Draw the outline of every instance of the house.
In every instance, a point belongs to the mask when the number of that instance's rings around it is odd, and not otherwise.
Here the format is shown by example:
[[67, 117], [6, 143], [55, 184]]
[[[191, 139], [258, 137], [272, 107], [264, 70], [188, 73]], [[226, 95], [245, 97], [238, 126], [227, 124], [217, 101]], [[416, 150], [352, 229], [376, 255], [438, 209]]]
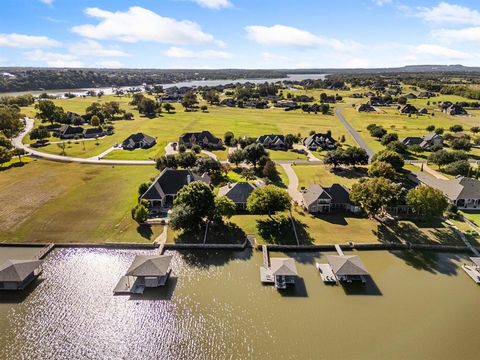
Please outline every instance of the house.
[[75, 124], [77, 125], [86, 123], [86, 122], [85, 118], [78, 114], [70, 111], [69, 110], [66, 114], [67, 123]]
[[400, 109], [400, 113], [405, 114], [414, 114], [418, 113], [418, 109], [414, 106], [410, 104], [406, 104]]
[[326, 150], [332, 150], [337, 147], [335, 139], [332, 138], [330, 134], [317, 133], [307, 137], [303, 141], [304, 146], [309, 150], [315, 151], [319, 149]]
[[406, 146], [418, 145], [422, 147], [423, 148], [427, 149], [433, 146], [434, 145], [443, 144], [443, 137], [435, 133], [432, 133], [428, 134], [423, 137], [407, 137], [402, 140], [402, 143]]
[[0, 290], [23, 290], [34, 280], [40, 275], [42, 262], [41, 260], [8, 260], [0, 266]]
[[174, 93], [175, 94], [167, 94], [162, 96], [158, 98], [161, 103], [175, 103], [181, 101], [183, 97], [182, 95]]
[[199, 175], [190, 170], [165, 168], [160, 174], [152, 183], [140, 198], [148, 201], [152, 209], [157, 207], [164, 208], [171, 205], [178, 191], [186, 185], [194, 181], [202, 181], [210, 185], [210, 178], [207, 174]]
[[443, 110], [446, 114], [454, 116], [463, 116], [468, 115], [468, 112], [461, 106], [456, 104], [452, 104]]
[[236, 106], [236, 101], [234, 99], [230, 98], [227, 98], [222, 100], [221, 99], [220, 104], [221, 106], [234, 107]]
[[480, 181], [472, 178], [459, 176], [453, 179], [447, 180], [437, 179], [430, 175], [423, 172], [417, 172], [409, 178], [418, 184], [424, 184], [437, 189], [441, 191], [449, 201], [451, 203], [460, 209], [475, 210], [475, 209], [480, 210]]
[[297, 103], [293, 101], [288, 101], [284, 100], [282, 101], [277, 101], [273, 106], [277, 108], [292, 109], [296, 109], [298, 108], [298, 104]]
[[376, 94], [370, 91], [367, 92], [365, 92], [364, 95], [366, 97], [374, 97], [375, 95]]
[[269, 135], [263, 135], [258, 138], [257, 137], [256, 143], [258, 143], [262, 144], [265, 148], [275, 150], [286, 150], [290, 147], [286, 144], [285, 140], [285, 136], [283, 135], [276, 135], [273, 134]]
[[436, 93], [428, 91], [423, 91], [418, 94], [419, 99], [420, 98], [426, 98], [435, 97], [436, 95]]
[[220, 188], [218, 192], [218, 196], [225, 196], [232, 200], [236, 205], [238, 209], [245, 210], [247, 201], [250, 195], [256, 188], [266, 185], [261, 181], [253, 183], [243, 182], [239, 182], [231, 184], [226, 185]]
[[317, 184], [312, 185], [302, 194], [303, 198], [303, 207], [310, 213], [323, 213], [338, 210], [345, 210], [353, 212], [358, 212], [360, 211], [359, 207], [351, 204], [349, 196], [349, 190], [342, 185], [338, 184], [334, 184], [329, 187], [323, 187]]
[[298, 275], [294, 259], [290, 258], [270, 258], [270, 270], [271, 274], [274, 278], [274, 284], [277, 289], [285, 289], [288, 284], [294, 284]]
[[150, 148], [156, 144], [156, 140], [152, 137], [142, 133], [138, 133], [130, 135], [127, 139], [125, 139], [122, 143], [122, 148], [126, 150], [143, 149], [145, 149]]
[[424, 107], [422, 108], [418, 111], [420, 115], [421, 114], [424, 115], [428, 114], [428, 109]]
[[376, 111], [374, 107], [371, 105], [367, 103], [368, 104], [362, 104], [357, 107], [357, 111], [360, 112], [374, 112]]
[[417, 99], [417, 96], [416, 95], [412, 93], [409, 93], [404, 96], [408, 99]]
[[107, 134], [100, 128], [90, 128], [88, 129], [84, 129], [83, 133], [83, 137], [87, 139], [88, 138], [98, 138], [103, 136]]
[[200, 131], [202, 132], [185, 133], [180, 136], [179, 141], [179, 145], [183, 145], [190, 149], [193, 145], [198, 145], [202, 148], [207, 149], [223, 149], [223, 144], [222, 140], [216, 137], [208, 131]]
[[79, 138], [83, 137], [84, 128], [82, 127], [73, 126], [65, 124], [54, 130], [53, 129], [53, 133], [57, 135], [62, 139], [70, 139]]

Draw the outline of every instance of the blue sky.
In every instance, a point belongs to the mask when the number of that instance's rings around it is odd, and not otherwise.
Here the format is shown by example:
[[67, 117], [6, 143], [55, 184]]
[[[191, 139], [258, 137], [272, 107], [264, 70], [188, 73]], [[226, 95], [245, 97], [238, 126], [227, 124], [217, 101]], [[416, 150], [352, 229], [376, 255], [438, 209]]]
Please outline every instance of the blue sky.
[[388, 67], [412, 64], [461, 64], [473, 66], [480, 66], [480, 5], [478, 1], [467, 0], [453, 2], [393, 0], [342, 0], [328, 1], [306, 0], [44, 0], [2, 0], [2, 11], [0, 15], [0, 66], [107, 67], [150, 68], [273, 68]]

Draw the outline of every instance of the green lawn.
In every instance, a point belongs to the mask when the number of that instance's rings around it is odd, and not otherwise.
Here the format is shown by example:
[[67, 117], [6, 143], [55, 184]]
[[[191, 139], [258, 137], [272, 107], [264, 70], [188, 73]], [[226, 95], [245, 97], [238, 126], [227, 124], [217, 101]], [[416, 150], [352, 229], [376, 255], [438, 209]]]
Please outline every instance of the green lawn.
[[362, 167], [356, 170], [352, 169], [341, 169], [333, 171], [329, 166], [323, 165], [294, 165], [293, 169], [297, 175], [299, 180], [299, 186], [307, 188], [313, 184], [319, 184], [323, 186], [329, 186], [334, 183], [338, 183], [350, 188], [350, 187], [362, 177], [365, 176], [366, 168]]
[[92, 243], [115, 242], [151, 242], [162, 231], [162, 227], [140, 227], [131, 219], [130, 210], [135, 203], [139, 184], [148, 180], [158, 173], [153, 166], [109, 166], [60, 163], [36, 160], [20, 168], [10, 168], [0, 174], [0, 201], [3, 205], [0, 209], [0, 241], [20, 242]]
[[[66, 155], [86, 157], [92, 157], [106, 150], [113, 145], [121, 142], [132, 133], [142, 132], [157, 138], [157, 145], [145, 154], [143, 158], [146, 159], [154, 153], [158, 155], [164, 154], [164, 148], [168, 142], [178, 141], [178, 136], [185, 132], [208, 130], [222, 139], [225, 132], [231, 131], [237, 136], [250, 136], [254, 137], [264, 134], [278, 133], [283, 134], [291, 133], [295, 134], [299, 133], [305, 136], [312, 130], [319, 132], [325, 132], [331, 130], [334, 138], [339, 138], [345, 134], [347, 144], [354, 144], [353, 140], [340, 122], [334, 115], [308, 114], [300, 110], [286, 112], [280, 109], [269, 109], [263, 110], [234, 108], [211, 106], [208, 113], [198, 112], [184, 112], [180, 104], [175, 104], [177, 112], [170, 114], [164, 113], [159, 117], [152, 119], [140, 116], [138, 112], [128, 104], [131, 98], [125, 97], [104, 96], [98, 102], [112, 101], [112, 100], [120, 102], [121, 108], [134, 114], [135, 120], [118, 120], [113, 122], [115, 133], [99, 141], [99, 145], [95, 145], [95, 141], [90, 144], [85, 140], [86, 149], [84, 151], [82, 141], [76, 143], [72, 141]], [[89, 97], [85, 98], [61, 99], [54, 100], [56, 104], [61, 106], [67, 111], [72, 111], [82, 114], [87, 106], [99, 99]], [[58, 154], [60, 150], [57, 145], [53, 144], [41, 149], [47, 152]], [[21, 109], [30, 116], [35, 114], [33, 107]], [[296, 158], [297, 154], [284, 153], [287, 159]], [[217, 154], [220, 160], [226, 159], [226, 150], [222, 153]], [[276, 154], [271, 155], [276, 158]]]
[[473, 222], [478, 226], [480, 226], [480, 209], [477, 211], [462, 211], [463, 215], [468, 219]]

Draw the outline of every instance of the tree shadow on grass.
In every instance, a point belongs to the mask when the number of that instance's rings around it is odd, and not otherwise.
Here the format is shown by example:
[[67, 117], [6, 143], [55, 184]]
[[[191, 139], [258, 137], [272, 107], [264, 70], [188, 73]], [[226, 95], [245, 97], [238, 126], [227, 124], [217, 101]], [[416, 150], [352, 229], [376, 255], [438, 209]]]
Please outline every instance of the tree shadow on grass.
[[[267, 242], [271, 244], [282, 245], [297, 245], [297, 242], [290, 218], [283, 215], [273, 217], [273, 219], [268, 218], [263, 220], [257, 220], [257, 229], [261, 237]], [[308, 226], [297, 219], [294, 219], [295, 227], [300, 245], [305, 245], [312, 244], [314, 240], [307, 231]]]
[[208, 231], [206, 243], [209, 244], [242, 244], [245, 242], [247, 235], [237, 224], [231, 223], [223, 223], [219, 224], [211, 224]]
[[153, 235], [153, 232], [150, 225], [146, 225], [142, 224], [142, 225], [137, 226], [137, 232], [144, 238], [148, 240], [151, 240]]
[[334, 169], [332, 167], [331, 172], [337, 176], [346, 178], [351, 179], [358, 179], [367, 176], [367, 171], [369, 171], [365, 168], [354, 168], [356, 167], [348, 168], [338, 167]]

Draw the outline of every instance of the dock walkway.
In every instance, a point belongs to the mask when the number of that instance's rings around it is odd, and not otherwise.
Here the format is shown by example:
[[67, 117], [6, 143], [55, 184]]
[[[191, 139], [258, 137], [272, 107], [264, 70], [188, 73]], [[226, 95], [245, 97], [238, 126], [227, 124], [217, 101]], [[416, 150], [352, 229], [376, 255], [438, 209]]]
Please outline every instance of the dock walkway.
[[477, 284], [480, 284], [480, 272], [479, 272], [477, 267], [475, 266], [467, 265], [463, 265], [462, 268]]
[[316, 266], [320, 273], [323, 282], [328, 283], [336, 283], [338, 280], [329, 264], [326, 264], [316, 263]]
[[35, 257], [36, 259], [40, 260], [44, 258], [55, 246], [53, 243], [49, 243], [51, 244], [44, 245], [46, 246], [42, 248]]
[[139, 294], [143, 293], [144, 289], [144, 287], [137, 284], [137, 277], [129, 276], [122, 276], [116, 286], [114, 290], [114, 294]]

